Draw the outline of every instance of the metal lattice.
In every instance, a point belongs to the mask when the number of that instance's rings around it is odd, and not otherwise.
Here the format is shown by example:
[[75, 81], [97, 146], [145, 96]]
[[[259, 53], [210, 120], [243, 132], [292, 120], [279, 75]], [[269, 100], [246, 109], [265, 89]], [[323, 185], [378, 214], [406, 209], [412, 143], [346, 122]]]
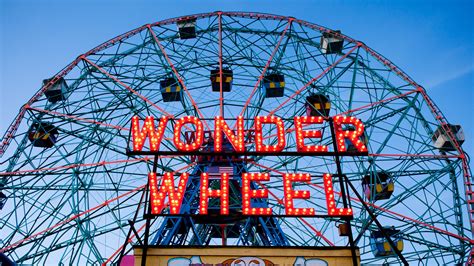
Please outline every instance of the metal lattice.
[[[467, 158], [445, 118], [421, 87], [392, 63], [362, 43], [318, 25], [288, 17], [254, 13], [216, 12], [165, 20], [138, 28], [117, 37], [80, 56], [45, 84], [23, 107], [3, 138], [1, 145], [0, 188], [6, 200], [0, 214], [0, 251], [18, 262], [37, 264], [60, 261], [75, 264], [117, 262], [126, 237], [130, 236], [131, 242], [138, 241], [134, 234], [129, 235], [129, 220], [136, 213], [153, 162], [151, 157], [125, 155], [133, 115], [160, 117], [164, 115], [179, 117], [190, 115], [202, 118], [245, 116], [247, 128], [256, 115], [274, 115], [286, 118], [286, 128], [292, 128], [292, 117], [306, 115], [306, 97], [312, 94], [325, 94], [331, 101], [331, 114], [353, 115], [364, 121], [369, 150], [369, 157], [343, 157], [342, 170], [364, 196], [363, 177], [377, 179], [377, 173], [387, 173], [393, 179], [394, 191], [387, 199], [363, 198], [384, 226], [395, 226], [404, 245], [402, 253], [408, 262], [424, 265], [466, 263], [471, 252], [472, 234], [472, 203], [471, 176]], [[270, 218], [265, 220], [243, 222], [241, 229], [255, 234], [241, 234], [226, 244], [260, 246], [347, 246], [347, 238], [339, 236], [336, 218]], [[336, 172], [335, 160], [329, 157], [278, 156], [256, 157], [252, 162], [226, 165], [237, 175], [242, 172], [270, 172], [273, 180], [264, 184], [273, 191], [268, 202], [277, 214], [283, 212], [281, 178], [280, 173], [303, 172], [316, 176]], [[212, 228], [188, 222], [178, 226], [174, 219], [159, 217], [152, 220], [150, 236], [152, 242], [159, 244], [202, 245], [220, 245]], [[383, 263], [400, 262], [397, 256], [374, 256], [369, 240], [376, 227], [358, 199], [349, 191], [355, 215], [351, 223], [356, 243], [360, 248], [362, 263]], [[198, 173], [203, 166], [190, 160], [190, 156], [162, 156], [158, 162], [158, 171]], [[231, 92], [211, 91], [210, 72], [216, 69], [232, 69], [233, 82]], [[51, 124], [57, 131], [57, 138], [47, 147], [37, 147], [30, 141], [32, 128]], [[286, 80], [282, 97], [266, 97], [263, 78], [272, 73], [282, 74]], [[314, 195], [314, 199], [300, 204], [325, 211], [325, 204], [321, 180], [315, 179], [303, 187]], [[159, 81], [172, 77], [181, 86], [181, 99], [164, 103]], [[440, 126], [454, 148], [450, 151], [436, 149], [431, 138]], [[329, 35], [344, 42], [341, 47], [328, 52], [321, 40]], [[176, 24], [181, 21], [195, 22], [195, 32], [179, 33]], [[135, 224], [139, 238], [143, 238], [145, 221], [139, 214]], [[65, 83], [54, 101], [47, 95], [48, 89]], [[286, 147], [295, 149], [295, 140], [289, 136]], [[330, 142], [331, 134], [323, 134], [322, 143]], [[258, 233], [255, 224], [263, 224], [265, 232]], [[205, 129], [214, 127], [211, 119]]]

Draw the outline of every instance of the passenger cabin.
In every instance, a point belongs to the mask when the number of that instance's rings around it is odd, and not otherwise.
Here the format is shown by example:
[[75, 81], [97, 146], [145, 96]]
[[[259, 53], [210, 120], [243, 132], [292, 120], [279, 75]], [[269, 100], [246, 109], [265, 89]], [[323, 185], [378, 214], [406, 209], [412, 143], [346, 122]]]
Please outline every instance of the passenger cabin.
[[184, 40], [185, 39], [191, 39], [196, 37], [196, 19], [194, 18], [190, 19], [187, 19], [181, 20], [177, 22], [177, 26], [180, 39]]
[[[65, 80], [61, 77], [53, 84], [47, 88], [45, 92], [44, 92], [49, 102], [54, 103], [65, 100], [65, 96], [67, 92], [68, 88], [68, 86]], [[43, 86], [46, 86], [49, 82], [53, 80], [55, 78], [50, 78], [52, 79], [44, 79], [43, 82]]]
[[[444, 130], [442, 126], [439, 126], [433, 135], [432, 138], [435, 147], [440, 150], [445, 151], [455, 151], [456, 149], [455, 145], [451, 142], [449, 137], [445, 130]], [[447, 124], [446, 126], [450, 129], [455, 138], [457, 143], [461, 146], [465, 140], [465, 138], [462, 127], [459, 125], [455, 125]]]
[[268, 98], [277, 97], [281, 97], [284, 95], [285, 81], [284, 75], [276, 73], [275, 73], [265, 76], [264, 79], [263, 83], [265, 90], [265, 97]]
[[28, 134], [28, 138], [31, 142], [33, 146], [38, 147], [49, 148], [53, 146], [56, 142], [58, 138], [59, 133], [56, 127], [54, 127], [51, 123], [45, 122], [35, 122], [30, 128]]
[[307, 116], [323, 116], [328, 117], [330, 112], [331, 107], [331, 103], [328, 97], [322, 94], [311, 94], [310, 96], [306, 97], [306, 102], [305, 104]]
[[[233, 79], [233, 71], [229, 69], [222, 69], [222, 91], [225, 92], [230, 92], [232, 87]], [[213, 70], [211, 70], [210, 77], [212, 87], [212, 91], [216, 92], [220, 92], [221, 77], [220, 76], [220, 70], [221, 69], [217, 68]]]
[[362, 182], [362, 186], [367, 199], [376, 201], [377, 200], [382, 200], [389, 199], [394, 191], [394, 183], [393, 179], [389, 173], [381, 171], [383, 172], [375, 172], [371, 174], [364, 176]]
[[328, 54], [339, 53], [342, 51], [344, 40], [340, 34], [341, 33], [340, 29], [335, 31], [329, 32], [323, 32], [320, 40], [321, 50], [324, 54]]
[[7, 199], [6, 195], [2, 192], [0, 190], [0, 210], [2, 210], [6, 203]]
[[165, 79], [160, 81], [160, 89], [164, 103], [165, 102], [181, 101], [182, 97], [182, 92], [181, 87], [178, 81], [174, 78], [167, 78]]
[[[373, 253], [375, 257], [392, 256], [397, 255], [390, 245], [388, 241], [380, 230], [372, 231], [370, 235], [370, 245]], [[395, 245], [400, 252], [403, 251], [404, 245], [402, 236], [399, 230], [392, 226], [393, 227], [383, 227], [385, 232]]]

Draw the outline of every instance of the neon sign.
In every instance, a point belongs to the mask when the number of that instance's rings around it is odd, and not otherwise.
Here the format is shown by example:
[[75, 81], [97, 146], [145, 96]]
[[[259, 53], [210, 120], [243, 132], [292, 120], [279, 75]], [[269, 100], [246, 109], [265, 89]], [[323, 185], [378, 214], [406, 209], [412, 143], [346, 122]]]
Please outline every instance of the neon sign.
[[[285, 130], [283, 120], [276, 116], [257, 116], [254, 120], [255, 145], [255, 152], [260, 153], [267, 154], [283, 153], [286, 143], [285, 134], [291, 130]], [[194, 152], [201, 148], [204, 140], [204, 128], [201, 120], [193, 116], [188, 116], [175, 120], [173, 127], [173, 142], [177, 152]], [[133, 152], [142, 152], [146, 139], [148, 138], [150, 151], [160, 153], [159, 148], [163, 138], [165, 131], [170, 119], [165, 116], [159, 119], [158, 129], [155, 126], [155, 118], [148, 116], [145, 120], [142, 128], [140, 129], [139, 117], [135, 116], [132, 120], [131, 134], [133, 145]], [[345, 142], [346, 138], [354, 145], [358, 152], [362, 153], [367, 152], [367, 147], [360, 139], [364, 131], [364, 125], [359, 119], [352, 117], [335, 116], [332, 120], [334, 125], [337, 142], [338, 152], [345, 152], [347, 149]], [[240, 116], [236, 118], [236, 130], [231, 129], [222, 117], [215, 117], [214, 137], [214, 152], [221, 152], [224, 134], [233, 148], [233, 152], [242, 153], [250, 152], [244, 144], [244, 138], [246, 131], [244, 128], [244, 118]], [[321, 124], [325, 121], [325, 117], [298, 117], [294, 117], [294, 129], [297, 146], [297, 152], [302, 153], [321, 153], [328, 152], [328, 147], [324, 145], [305, 145], [303, 141], [307, 138], [322, 138], [322, 134], [320, 130], [305, 130], [304, 125]], [[276, 135], [277, 143], [273, 145], [264, 144], [263, 133], [263, 125], [273, 125], [277, 131]], [[182, 130], [186, 125], [192, 125], [194, 128], [194, 139], [192, 143], [183, 142], [181, 138]], [[344, 130], [342, 125], [351, 125], [355, 127], [355, 130]]]
[[[214, 155], [229, 152], [224, 149], [224, 138], [233, 148], [232, 153], [244, 155], [249, 154], [257, 154], [263, 156], [277, 156], [290, 152], [307, 155], [336, 155], [348, 153], [348, 144], [352, 145], [356, 149], [355, 156], [367, 155], [367, 146], [361, 139], [364, 133], [364, 125], [360, 120], [354, 117], [335, 116], [331, 118], [315, 116], [293, 117], [293, 128], [285, 128], [284, 120], [276, 116], [258, 116], [253, 119], [253, 129], [245, 129], [244, 117], [240, 116], [235, 119], [235, 128], [231, 128], [223, 118], [218, 116], [214, 118], [214, 128], [212, 136], [212, 151], [206, 151]], [[203, 123], [198, 117], [190, 116], [174, 119], [164, 116], [155, 125], [155, 118], [147, 116], [141, 126], [139, 117], [135, 116], [132, 120], [131, 130], [132, 154], [194, 154], [207, 153], [201, 149], [205, 141], [205, 133]], [[169, 208], [169, 215], [181, 215], [181, 207], [189, 177], [189, 173], [182, 173], [176, 185], [172, 172], [165, 172], [159, 185], [156, 173], [149, 173], [150, 206], [152, 215], [161, 215], [165, 208]], [[270, 207], [258, 207], [252, 206], [252, 199], [267, 200], [270, 191], [264, 187], [257, 189], [251, 185], [253, 182], [270, 181], [270, 175], [266, 173], [241, 173], [241, 197], [242, 215], [257, 216], [269, 216], [274, 213]], [[311, 183], [312, 176], [307, 173], [286, 173], [281, 176], [284, 197], [283, 202], [286, 216], [315, 216], [317, 211], [313, 208], [296, 208], [294, 202], [300, 200], [308, 200], [311, 196], [311, 192], [307, 190], [296, 190], [293, 184], [297, 182]], [[230, 177], [228, 173], [221, 173], [219, 177], [220, 183], [219, 189], [209, 187], [209, 174], [204, 172], [200, 174], [199, 193], [199, 215], [208, 215], [209, 198], [215, 198], [220, 200], [220, 215], [229, 215], [229, 187]], [[322, 175], [327, 208], [327, 216], [349, 217], [353, 215], [351, 208], [338, 208], [336, 204], [331, 174]], [[332, 125], [336, 150], [331, 152], [327, 145], [313, 145], [305, 144], [305, 139], [322, 139], [322, 130], [305, 129], [305, 127], [320, 125], [329, 120]], [[166, 145], [166, 150], [160, 149], [167, 128], [172, 130], [172, 137], [166, 139], [171, 139], [175, 150], [170, 150], [170, 144]], [[296, 151], [288, 151], [286, 144], [286, 138], [288, 134], [294, 134], [296, 145]], [[271, 136], [275, 139], [270, 143], [266, 142], [264, 136], [264, 126], [270, 127], [276, 132]], [[192, 132], [192, 138], [182, 139], [184, 127]], [[246, 142], [246, 137], [249, 132], [253, 132], [253, 143]], [[148, 139], [148, 151], [143, 150]], [[353, 130], [344, 130], [348, 128]]]

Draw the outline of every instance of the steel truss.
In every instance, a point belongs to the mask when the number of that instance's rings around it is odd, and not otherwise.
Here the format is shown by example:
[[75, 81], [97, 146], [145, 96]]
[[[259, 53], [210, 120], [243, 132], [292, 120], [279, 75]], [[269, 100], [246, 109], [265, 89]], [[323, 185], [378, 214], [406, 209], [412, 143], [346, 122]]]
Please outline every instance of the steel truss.
[[[368, 157], [343, 157], [338, 164], [334, 157], [304, 157], [293, 154], [271, 157], [254, 155], [250, 161], [236, 165], [236, 171], [268, 172], [274, 175], [298, 171], [318, 176], [324, 173], [338, 173], [338, 165], [352, 185], [346, 192], [355, 213], [351, 223], [354, 242], [360, 249], [363, 263], [401, 263], [399, 256], [375, 257], [369, 243], [370, 233], [377, 229], [374, 217], [384, 226], [394, 226], [400, 231], [404, 244], [402, 254], [406, 261], [425, 265], [466, 263], [472, 252], [472, 227], [474, 223], [472, 180], [468, 159], [450, 128], [447, 120], [423, 88], [390, 61], [361, 42], [318, 25], [290, 17], [256, 13], [214, 12], [164, 20], [143, 26], [116, 37], [79, 56], [50, 80], [22, 107], [0, 143], [0, 190], [7, 198], [0, 217], [0, 251], [20, 263], [42, 264], [48, 262], [75, 264], [116, 262], [124, 254], [130, 254], [130, 243], [140, 244], [148, 236], [153, 243], [218, 245], [223, 244], [204, 226], [193, 226], [199, 238], [175, 233], [184, 218], [163, 217], [147, 220], [140, 213], [144, 210], [147, 173], [154, 170], [154, 157], [140, 155], [126, 156], [131, 117], [159, 116], [166, 115], [177, 118], [187, 115], [208, 119], [220, 115], [230, 119], [241, 115], [249, 120], [258, 115], [275, 115], [289, 119], [305, 115], [306, 97], [312, 93], [326, 94], [331, 101], [331, 116], [336, 114], [356, 116], [366, 124], [369, 153]], [[235, 242], [228, 240], [229, 245], [345, 246], [348, 238], [339, 236], [336, 225], [341, 221], [330, 218], [273, 218], [266, 221], [250, 222], [241, 227], [255, 228], [256, 224], [264, 225], [264, 229]], [[390, 198], [383, 200], [368, 199], [362, 192], [362, 177], [382, 171], [393, 177], [395, 189]], [[36, 148], [28, 139], [29, 128], [37, 121], [52, 123], [58, 130], [60, 136], [51, 148]], [[168, 171], [198, 173], [200, 166], [188, 156], [161, 155], [157, 157], [156, 172]], [[284, 97], [267, 98], [262, 83], [266, 75], [277, 72], [285, 75]], [[212, 92], [209, 76], [212, 69], [219, 69], [221, 81], [224, 69], [233, 69], [232, 92]], [[177, 102], [164, 102], [158, 84], [166, 77], [175, 77], [182, 89], [182, 99]], [[310, 191], [317, 199], [299, 204], [325, 210], [321, 181], [314, 180], [300, 188]], [[345, 41], [340, 52], [323, 53], [320, 40], [323, 33], [331, 33]], [[276, 192], [267, 201], [277, 212], [283, 211], [281, 180], [277, 178], [263, 185]], [[196, 19], [196, 38], [181, 40], [175, 23], [184, 19]], [[433, 146], [431, 136], [440, 125], [454, 147], [454, 151], [440, 151]], [[64, 100], [54, 103], [49, 101], [44, 93], [62, 79], [69, 85]], [[320, 143], [331, 144], [330, 128], [326, 127]], [[295, 139], [288, 137], [287, 148], [295, 151]], [[205, 130], [213, 127], [212, 121], [206, 121]], [[341, 186], [336, 193], [342, 205]], [[292, 122], [286, 122], [286, 128], [293, 128]], [[271, 139], [270, 131], [263, 137]], [[188, 229], [193, 220], [185, 222]], [[164, 145], [171, 145], [170, 140], [165, 140]]]

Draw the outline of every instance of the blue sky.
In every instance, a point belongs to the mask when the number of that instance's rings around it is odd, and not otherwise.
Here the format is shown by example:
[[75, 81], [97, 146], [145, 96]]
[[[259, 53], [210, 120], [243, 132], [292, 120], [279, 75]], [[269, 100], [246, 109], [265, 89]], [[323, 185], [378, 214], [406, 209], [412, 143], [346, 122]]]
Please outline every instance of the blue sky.
[[474, 88], [474, 19], [474, 1], [286, 1], [276, 0], [232, 1], [228, 0], [212, 1], [147, 1], [143, 0], [129, 1], [116, 0], [86, 1], [0, 0], [0, 136], [4, 133], [21, 106], [40, 88], [42, 79], [51, 77], [79, 55], [115, 36], [144, 24], [182, 15], [220, 10], [231, 11], [254, 11], [293, 16], [334, 29], [341, 29], [343, 33], [362, 41], [398, 65], [416, 81], [423, 86], [451, 123], [463, 125], [468, 140], [463, 146], [469, 154], [474, 154], [474, 121], [473, 114]]

